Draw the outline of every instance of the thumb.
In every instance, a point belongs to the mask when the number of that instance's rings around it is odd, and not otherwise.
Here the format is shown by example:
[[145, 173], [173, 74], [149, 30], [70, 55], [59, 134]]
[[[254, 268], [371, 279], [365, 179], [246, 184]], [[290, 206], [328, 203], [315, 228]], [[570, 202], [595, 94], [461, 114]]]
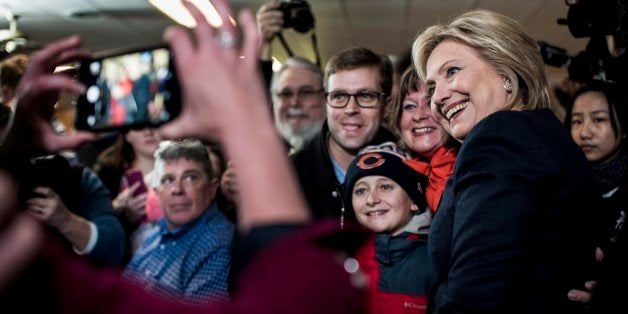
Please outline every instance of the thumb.
[[182, 123], [180, 118], [178, 118], [162, 126], [158, 129], [158, 133], [161, 138], [167, 140], [174, 140], [186, 137], [187, 133], [185, 123]]
[[129, 188], [126, 189], [130, 192], [128, 193], [132, 193], [134, 192], [139, 188], [140, 184], [139, 182], [137, 182], [133, 183]]

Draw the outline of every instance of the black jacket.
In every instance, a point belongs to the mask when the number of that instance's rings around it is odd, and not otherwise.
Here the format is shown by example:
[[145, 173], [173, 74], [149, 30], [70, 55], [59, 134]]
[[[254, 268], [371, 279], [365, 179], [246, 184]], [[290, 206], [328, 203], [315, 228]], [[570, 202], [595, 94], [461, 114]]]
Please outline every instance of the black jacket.
[[591, 212], [600, 201], [593, 177], [583, 153], [549, 109], [525, 111], [501, 111], [493, 114], [478, 123], [466, 138], [458, 154], [454, 172], [447, 186], [430, 230], [429, 253], [438, 273], [440, 282], [435, 301], [436, 313], [578, 313], [584, 306], [567, 300], [567, 292], [573, 288], [582, 288], [585, 281], [593, 278], [595, 239], [589, 232], [593, 222]]
[[[355, 216], [353, 212], [347, 212], [343, 213], [344, 208], [342, 200], [342, 186], [336, 178], [331, 159], [328, 150], [328, 144], [330, 133], [326, 120], [322, 129], [310, 142], [305, 144], [303, 148], [292, 156], [292, 161], [296, 171], [298, 178], [314, 219], [329, 218], [335, 218], [339, 219], [339, 224], [341, 218], [355, 221]], [[375, 145], [383, 143], [387, 141], [396, 141], [395, 136], [385, 128], [381, 127], [378, 131], [374, 138], [368, 145]]]
[[599, 207], [594, 209], [594, 214], [603, 217], [603, 228], [601, 232], [600, 247], [604, 253], [604, 258], [599, 265], [599, 275], [598, 284], [593, 294], [592, 313], [603, 314], [628, 313], [628, 305], [625, 300], [628, 295], [628, 226], [626, 222], [628, 214], [628, 172], [626, 168], [626, 162], [628, 155], [628, 146], [625, 146], [618, 156], [612, 161], [596, 165], [595, 168], [610, 170], [617, 176], [618, 182], [611, 178], [604, 175], [608, 172], [594, 171], [605, 195]]

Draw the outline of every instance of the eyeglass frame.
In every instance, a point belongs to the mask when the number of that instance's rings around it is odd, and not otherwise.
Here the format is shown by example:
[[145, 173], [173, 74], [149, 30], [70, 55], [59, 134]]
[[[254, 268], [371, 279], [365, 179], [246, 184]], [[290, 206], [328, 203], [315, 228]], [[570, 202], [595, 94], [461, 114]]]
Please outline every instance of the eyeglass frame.
[[[350, 93], [338, 91], [331, 92], [325, 92], [325, 100], [327, 104], [333, 108], [340, 109], [347, 107], [352, 97], [353, 97], [358, 107], [368, 109], [377, 108], [380, 102], [383, 97], [387, 96], [387, 94], [382, 92], [370, 91], [360, 91], [356, 93]], [[361, 105], [357, 97], [357, 96], [361, 94], [377, 94], [377, 100], [373, 106], [365, 106]], [[347, 99], [346, 103], [342, 106], [336, 106], [330, 103], [329, 98], [328, 100], [328, 96], [335, 93], [341, 93], [346, 95]]]

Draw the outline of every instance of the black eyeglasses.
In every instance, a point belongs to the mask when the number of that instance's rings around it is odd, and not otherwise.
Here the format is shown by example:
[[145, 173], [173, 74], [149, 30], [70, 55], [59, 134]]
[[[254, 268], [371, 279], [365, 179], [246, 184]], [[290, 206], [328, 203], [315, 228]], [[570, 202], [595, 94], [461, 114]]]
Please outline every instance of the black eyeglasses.
[[343, 108], [347, 106], [351, 97], [355, 97], [354, 98], [358, 106], [362, 108], [374, 108], [378, 106], [380, 99], [386, 95], [385, 93], [369, 91], [362, 91], [357, 93], [352, 94], [344, 92], [330, 92], [325, 94], [326, 100], [329, 105], [334, 108]]

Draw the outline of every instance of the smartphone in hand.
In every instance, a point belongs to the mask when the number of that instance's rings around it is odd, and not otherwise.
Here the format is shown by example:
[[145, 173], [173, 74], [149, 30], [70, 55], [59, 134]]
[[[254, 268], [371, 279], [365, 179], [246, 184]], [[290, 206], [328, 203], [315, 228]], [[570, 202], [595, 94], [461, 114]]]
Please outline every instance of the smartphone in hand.
[[124, 176], [123, 188], [128, 188], [132, 186], [136, 183], [140, 183], [139, 184], [138, 188], [134, 191], [133, 196], [137, 196], [148, 192], [146, 184], [144, 183], [143, 176], [142, 172], [138, 170], [130, 170], [125, 173]]
[[117, 130], [136, 129], [159, 126], [172, 120], [180, 113], [181, 105], [180, 89], [177, 79], [171, 52], [168, 48], [163, 47], [139, 49], [131, 51], [106, 53], [91, 59], [82, 59], [79, 64], [77, 77], [86, 87], [86, 93], [77, 99], [75, 119], [75, 125], [77, 129], [98, 132]]

